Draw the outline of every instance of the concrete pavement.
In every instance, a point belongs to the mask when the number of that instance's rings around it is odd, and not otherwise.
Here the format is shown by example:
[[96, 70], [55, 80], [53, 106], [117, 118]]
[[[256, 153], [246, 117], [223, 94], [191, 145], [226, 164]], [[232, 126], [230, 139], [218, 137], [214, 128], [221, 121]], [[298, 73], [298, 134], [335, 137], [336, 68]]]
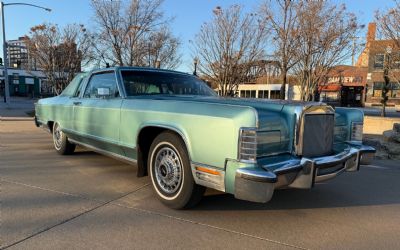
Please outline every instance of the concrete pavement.
[[0, 246], [12, 249], [74, 249], [78, 248], [93, 249], [179, 249], [196, 248], [269, 249], [339, 249], [400, 249], [400, 163], [392, 161], [378, 161], [356, 173], [347, 173], [325, 184], [318, 185], [313, 190], [278, 190], [271, 201], [265, 205], [237, 200], [230, 195], [209, 191], [200, 204], [192, 210], [180, 211], [168, 209], [159, 202], [152, 191], [148, 178], [136, 178], [136, 167], [81, 149], [75, 155], [63, 156], [55, 154], [50, 135], [40, 129], [35, 128], [32, 122], [18, 121], [0, 121], [0, 159], [1, 209]]
[[0, 120], [19, 120], [30, 119], [27, 113], [28, 112], [30, 112], [34, 110], [34, 103], [38, 100], [24, 97], [12, 97], [9, 104], [4, 104], [2, 96], [0, 99], [1, 100], [0, 105]]

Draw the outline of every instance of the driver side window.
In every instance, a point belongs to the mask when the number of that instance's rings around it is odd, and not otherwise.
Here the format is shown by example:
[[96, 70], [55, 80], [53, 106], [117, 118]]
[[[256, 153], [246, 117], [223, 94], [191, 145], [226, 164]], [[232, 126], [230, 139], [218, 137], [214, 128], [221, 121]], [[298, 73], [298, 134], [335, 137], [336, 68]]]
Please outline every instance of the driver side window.
[[99, 88], [103, 90], [103, 92], [105, 88], [109, 90], [109, 98], [115, 98], [119, 97], [119, 94], [114, 72], [107, 72], [105, 73], [101, 73], [92, 75], [87, 86], [83, 96], [85, 98], [99, 98], [98, 91]]

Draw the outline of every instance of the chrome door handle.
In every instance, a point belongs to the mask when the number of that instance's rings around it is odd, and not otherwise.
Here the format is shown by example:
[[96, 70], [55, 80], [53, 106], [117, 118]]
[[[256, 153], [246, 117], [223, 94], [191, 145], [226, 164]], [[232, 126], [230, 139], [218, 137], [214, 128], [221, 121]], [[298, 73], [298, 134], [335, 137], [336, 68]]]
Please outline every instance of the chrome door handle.
[[77, 101], [72, 103], [75, 105], [80, 105], [82, 103], [78, 101]]

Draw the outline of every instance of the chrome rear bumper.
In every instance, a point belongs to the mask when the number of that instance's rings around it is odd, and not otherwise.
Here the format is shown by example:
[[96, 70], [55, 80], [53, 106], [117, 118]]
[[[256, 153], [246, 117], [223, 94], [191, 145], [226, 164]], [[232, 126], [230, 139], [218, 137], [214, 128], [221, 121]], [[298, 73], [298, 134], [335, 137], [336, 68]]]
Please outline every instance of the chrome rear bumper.
[[360, 144], [351, 144], [347, 149], [335, 155], [315, 158], [309, 158], [293, 159], [285, 161], [253, 168], [240, 168], [236, 170], [235, 181], [235, 198], [257, 202], [268, 202], [271, 198], [275, 189], [287, 187], [292, 188], [308, 189], [313, 187], [315, 183], [322, 182], [333, 178], [346, 171], [351, 172], [358, 171], [361, 165], [370, 164], [375, 154], [375, 149], [371, 147]]

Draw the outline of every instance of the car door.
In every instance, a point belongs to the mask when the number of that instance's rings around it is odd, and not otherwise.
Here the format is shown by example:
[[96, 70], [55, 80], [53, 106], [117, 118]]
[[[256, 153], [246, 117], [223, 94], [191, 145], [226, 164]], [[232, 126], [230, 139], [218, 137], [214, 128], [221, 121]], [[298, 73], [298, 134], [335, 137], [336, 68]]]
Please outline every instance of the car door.
[[118, 87], [115, 72], [113, 71], [93, 73], [89, 79], [79, 101], [74, 102], [74, 129], [80, 136], [79, 140], [84, 143], [99, 149], [118, 154], [123, 155], [123, 150], [119, 147], [120, 111], [122, 100]]
[[74, 113], [73, 111], [74, 107], [74, 103], [78, 101], [80, 93], [81, 86], [84, 81], [86, 74], [84, 73], [80, 73], [71, 81], [59, 97], [59, 105], [57, 115], [61, 115], [61, 118], [56, 120], [60, 123], [63, 130], [68, 133], [74, 131], [74, 122], [73, 124], [74, 117]]

